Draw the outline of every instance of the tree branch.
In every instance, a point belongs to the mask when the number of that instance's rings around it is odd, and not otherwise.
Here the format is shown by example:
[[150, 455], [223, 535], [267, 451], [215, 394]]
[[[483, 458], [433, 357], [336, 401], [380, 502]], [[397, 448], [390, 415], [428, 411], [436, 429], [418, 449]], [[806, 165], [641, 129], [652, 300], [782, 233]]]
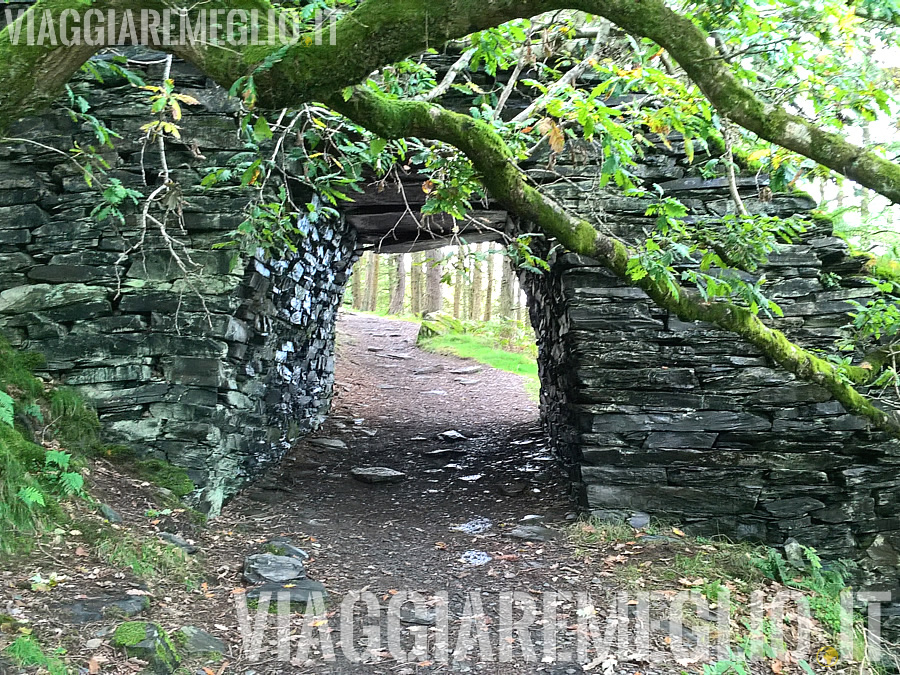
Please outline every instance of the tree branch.
[[[373, 71], [429, 48], [514, 19], [531, 17], [550, 11], [571, 9], [601, 16], [631, 33], [652, 39], [666, 49], [724, 116], [763, 138], [816, 161], [885, 196], [893, 202], [900, 203], [900, 166], [764, 101], [739, 82], [702, 31], [690, 19], [669, 9], [663, 0], [415, 0], [366, 0], [337, 23], [335, 44], [310, 31], [289, 49], [262, 44], [237, 50], [209, 44], [180, 45], [170, 51], [192, 63], [227, 88], [237, 80], [254, 72], [260, 106], [278, 109], [324, 99], [363, 80]], [[0, 76], [0, 135], [10, 122], [47, 106], [81, 65], [101, 47], [52, 47], [11, 46], [9, 26], [0, 35], [0, 55], [5, 67]], [[98, 0], [91, 7], [165, 9], [173, 0]], [[83, 0], [39, 0], [29, 12], [49, 11], [56, 19], [65, 9], [83, 10]], [[240, 9], [267, 12], [275, 7], [267, 0], [242, 0]], [[223, 0], [207, 0], [193, 10], [234, 9], [234, 5]], [[279, 59], [267, 69], [258, 69], [260, 63], [277, 55]], [[269, 28], [264, 21], [259, 34], [264, 43]]]
[[468, 67], [477, 51], [477, 48], [470, 48], [463, 53], [447, 72], [442, 81], [438, 85], [428, 92], [417, 97], [415, 100], [428, 101], [433, 101], [445, 95], [457, 78], [460, 73]]
[[392, 100], [367, 90], [357, 89], [348, 101], [338, 97], [327, 102], [337, 111], [382, 137], [392, 139], [414, 136], [440, 140], [461, 150], [472, 162], [493, 199], [520, 218], [533, 224], [571, 251], [591, 257], [631, 285], [641, 288], [656, 304], [670, 311], [685, 321], [703, 321], [739, 335], [797, 377], [816, 383], [827, 390], [850, 412], [866, 417], [873, 426], [895, 436], [900, 436], [900, 420], [878, 408], [852, 386], [835, 366], [793, 343], [781, 332], [766, 326], [760, 318], [744, 308], [727, 302], [705, 302], [694, 292], [684, 288], [673, 290], [647, 276], [636, 281], [630, 277], [627, 268], [631, 254], [624, 244], [598, 232], [591, 224], [570, 214], [557, 203], [531, 186], [518, 168], [513, 154], [496, 131], [488, 124], [429, 103]]

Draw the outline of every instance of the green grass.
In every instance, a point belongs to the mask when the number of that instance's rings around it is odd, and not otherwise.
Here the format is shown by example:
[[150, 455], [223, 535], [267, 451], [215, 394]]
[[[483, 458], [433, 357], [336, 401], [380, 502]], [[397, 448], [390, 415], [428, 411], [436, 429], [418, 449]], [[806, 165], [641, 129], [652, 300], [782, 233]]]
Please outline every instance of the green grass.
[[151, 581], [165, 579], [183, 582], [189, 589], [199, 587], [201, 573], [199, 563], [179, 548], [154, 539], [144, 539], [127, 532], [111, 533], [101, 540], [97, 548], [98, 556], [106, 563], [116, 567], [129, 569], [139, 578]]
[[134, 465], [134, 470], [137, 476], [147, 481], [169, 490], [178, 498], [184, 497], [192, 492], [196, 486], [183, 468], [172, 465], [162, 460], [154, 459], [137, 461]]
[[51, 656], [46, 655], [38, 641], [31, 636], [20, 636], [4, 650], [7, 656], [13, 659], [19, 667], [26, 668], [38, 667], [42, 672], [46, 672], [50, 675], [67, 675], [69, 671], [65, 663], [55, 655]]
[[452, 355], [462, 358], [470, 359], [497, 369], [513, 373], [527, 378], [526, 387], [531, 395], [536, 397], [539, 390], [538, 366], [533, 357], [527, 354], [502, 350], [493, 345], [488, 338], [468, 334], [450, 333], [429, 338], [421, 342], [419, 346], [424, 350], [439, 354]]

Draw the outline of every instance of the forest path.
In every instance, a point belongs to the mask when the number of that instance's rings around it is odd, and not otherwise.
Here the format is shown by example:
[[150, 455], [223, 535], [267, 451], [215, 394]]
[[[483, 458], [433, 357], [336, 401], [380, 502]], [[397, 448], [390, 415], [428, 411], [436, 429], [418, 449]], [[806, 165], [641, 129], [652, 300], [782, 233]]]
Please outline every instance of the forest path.
[[[310, 577], [324, 583], [335, 602], [351, 591], [369, 590], [386, 599], [395, 591], [419, 592], [426, 597], [448, 593], [451, 621], [457, 621], [470, 590], [485, 590], [485, 612], [495, 613], [500, 591], [553, 590], [561, 564], [571, 564], [571, 552], [563, 537], [545, 542], [526, 541], [506, 536], [525, 515], [540, 515], [548, 525], [562, 527], [574, 508], [567, 495], [568, 486], [551, 455], [538, 421], [538, 407], [526, 391], [524, 378], [458, 358], [427, 353], [415, 347], [418, 324], [350, 313], [339, 319], [335, 401], [331, 416], [322, 431], [298, 444], [279, 469], [226, 508], [218, 527], [232, 521], [236, 529], [251, 528], [261, 536], [289, 536], [313, 556], [306, 566]], [[388, 656], [370, 664], [348, 665], [338, 649], [338, 664], [309, 665], [302, 672], [396, 672], [404, 666]], [[351, 477], [353, 467], [387, 467], [407, 474], [400, 483], [368, 484]], [[521, 672], [522, 663], [470, 664], [474, 671]], [[467, 564], [460, 559], [471, 551], [486, 553], [492, 560], [484, 565]], [[562, 670], [531, 663], [528, 672], [574, 672], [572, 663]], [[487, 529], [474, 535], [454, 528], [469, 522]], [[447, 442], [438, 435], [451, 430], [467, 439]], [[347, 449], [327, 448], [336, 440], [346, 443]], [[431, 672], [413, 663], [416, 672]], [[450, 652], [456, 647], [452, 628]]]

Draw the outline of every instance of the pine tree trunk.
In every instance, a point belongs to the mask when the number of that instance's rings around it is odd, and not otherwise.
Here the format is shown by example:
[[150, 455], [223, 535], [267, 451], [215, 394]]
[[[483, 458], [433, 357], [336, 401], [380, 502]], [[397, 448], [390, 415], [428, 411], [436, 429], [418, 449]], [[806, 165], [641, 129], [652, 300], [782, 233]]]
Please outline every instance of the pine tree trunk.
[[364, 287], [361, 302], [361, 308], [365, 311], [371, 311], [371, 306], [372, 290], [376, 283], [375, 253], [370, 252], [365, 253], [365, 271], [366, 273]]
[[373, 312], [377, 310], [379, 291], [380, 261], [380, 256], [371, 252], [370, 265], [367, 274], [367, 296], [366, 307], [367, 311]]
[[352, 272], [351, 279], [352, 305], [354, 310], [363, 310], [363, 275], [365, 272], [364, 257], [361, 257], [357, 262]]
[[528, 320], [527, 309], [527, 299], [523, 289], [517, 283], [516, 288], [517, 288], [515, 296], [516, 298], [516, 318], [519, 323], [524, 323]]
[[403, 310], [406, 291], [406, 281], [405, 254], [397, 254], [395, 258], [394, 281], [389, 309], [389, 314], [396, 315], [402, 314]]
[[489, 252], [485, 264], [487, 268], [486, 290], [484, 308], [484, 321], [487, 322], [491, 321], [492, 317], [493, 291], [494, 280], [495, 256]]
[[460, 319], [462, 308], [461, 302], [465, 279], [463, 264], [464, 264], [464, 258], [463, 247], [459, 246], [457, 250], [456, 259], [456, 270], [454, 276], [453, 289], [454, 293], [453, 298], [453, 315], [455, 319]]
[[470, 307], [469, 318], [476, 321], [481, 319], [481, 308], [483, 296], [483, 264], [477, 257], [481, 249], [481, 245], [475, 245], [472, 266], [472, 278], [470, 290]]
[[443, 304], [442, 289], [442, 284], [441, 282], [443, 274], [441, 262], [438, 258], [440, 257], [440, 251], [434, 251], [429, 254], [429, 259], [427, 263], [425, 313], [440, 312]]
[[419, 316], [423, 310], [423, 273], [421, 264], [424, 257], [423, 253], [420, 252], [412, 254], [412, 264], [410, 272], [411, 288], [410, 287], [411, 297], [411, 310], [414, 315]]
[[515, 283], [513, 270], [510, 261], [504, 256], [502, 260], [502, 270], [499, 303], [499, 315], [504, 318], [510, 318], [513, 316], [514, 290]]

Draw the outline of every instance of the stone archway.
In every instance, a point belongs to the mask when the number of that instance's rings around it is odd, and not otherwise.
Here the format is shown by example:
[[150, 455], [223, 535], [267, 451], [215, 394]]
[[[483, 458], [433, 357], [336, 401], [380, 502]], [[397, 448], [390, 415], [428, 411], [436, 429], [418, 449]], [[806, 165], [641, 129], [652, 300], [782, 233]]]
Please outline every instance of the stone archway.
[[[119, 289], [114, 266], [136, 222], [117, 229], [88, 218], [91, 202], [75, 172], [58, 155], [23, 145], [4, 147], [0, 207], [0, 330], [13, 344], [45, 353], [47, 374], [82, 391], [94, 401], [111, 436], [188, 469], [212, 509], [324, 420], [332, 396], [334, 318], [357, 251], [365, 245], [389, 252], [428, 248], [456, 233], [451, 222], [435, 218], [423, 232], [413, 214], [425, 197], [415, 177], [406, 177], [401, 192], [374, 186], [338, 219], [305, 225], [297, 255], [272, 263], [243, 259], [210, 248], [238, 223], [243, 200], [229, 189], [200, 190], [196, 170], [201, 160], [181, 152], [179, 178], [186, 187], [185, 242], [203, 269], [203, 289], [191, 288], [165, 255], [165, 245], [151, 237], [141, 258], [128, 265]], [[900, 525], [895, 514], [900, 495], [896, 443], [869, 433], [864, 424], [845, 413], [813, 385], [797, 384], [740, 342], [702, 326], [684, 324], [651, 306], [639, 292], [622, 286], [588, 261], [560, 254], [547, 275], [522, 277], [532, 299], [531, 316], [540, 339], [544, 413], [555, 444], [588, 508], [610, 512], [637, 508], [676, 515], [700, 532], [756, 537], [777, 545], [798, 534], [828, 554], [858, 557], [893, 588], [900, 565]], [[824, 224], [812, 222], [805, 238], [774, 256], [767, 270], [785, 309], [791, 336], [811, 347], [830, 345], [844, 320], [848, 299], [869, 297], [857, 275], [861, 266]], [[649, 201], [599, 189], [596, 164], [579, 163], [574, 152], [550, 173], [537, 157], [527, 169], [567, 207], [593, 217], [626, 239], [650, 224], [645, 214]], [[697, 218], [719, 218], [731, 208], [724, 181], [692, 178], [683, 146], [676, 142], [647, 155], [636, 171], [646, 181], [682, 198]], [[220, 91], [180, 64], [177, 79], [202, 105], [186, 124], [207, 156], [234, 153], [234, 112]], [[115, 116], [119, 128], [137, 138], [144, 114], [126, 87], [97, 90], [97, 109]], [[85, 134], [64, 115], [51, 113], [19, 124], [14, 136], [43, 138], [66, 148]], [[755, 176], [738, 182], [750, 209], [780, 215], [806, 211], [814, 205], [803, 195], [783, 195], [764, 202]], [[512, 223], [490, 204], [464, 226], [468, 241], [492, 239]], [[136, 147], [124, 142], [117, 150], [115, 175], [126, 184], [142, 184], [146, 172]]]

